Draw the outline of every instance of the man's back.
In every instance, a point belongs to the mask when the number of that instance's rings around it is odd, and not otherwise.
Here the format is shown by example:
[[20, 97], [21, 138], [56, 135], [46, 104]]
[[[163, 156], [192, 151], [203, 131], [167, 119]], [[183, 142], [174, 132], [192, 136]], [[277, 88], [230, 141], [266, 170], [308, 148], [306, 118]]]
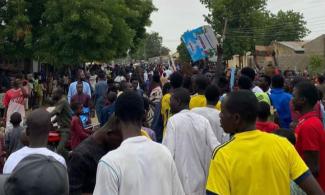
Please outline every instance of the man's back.
[[225, 133], [220, 124], [220, 111], [214, 108], [204, 107], [200, 107], [202, 108], [195, 108], [191, 110], [193, 112], [205, 117], [205, 118], [209, 120], [211, 126], [214, 133], [218, 140], [221, 144], [229, 140], [229, 135]]
[[289, 126], [291, 122], [291, 121], [290, 102], [292, 98], [292, 95], [288, 93], [284, 92], [284, 90], [282, 89], [273, 89], [271, 90], [271, 94], [270, 96], [272, 104], [276, 109], [277, 112], [279, 116], [280, 122], [280, 127], [289, 129]]
[[96, 186], [95, 185], [94, 195], [108, 194], [115, 195], [127, 195], [131, 194], [136, 195], [180, 195], [184, 194], [181, 186], [174, 162], [168, 150], [168, 149], [157, 143], [155, 143], [143, 136], [139, 136], [124, 140], [119, 148], [107, 154], [100, 160], [97, 171]]
[[207, 191], [217, 194], [221, 194], [226, 195], [230, 194], [235, 195], [266, 194], [275, 195], [290, 194], [290, 180], [298, 180], [306, 174], [308, 174], [308, 168], [299, 156], [299, 155], [295, 149], [285, 138], [281, 138], [276, 135], [265, 133], [258, 130], [255, 130], [236, 134], [230, 141], [219, 147], [214, 151], [212, 160], [210, 166], [208, 183], [207, 184]]
[[169, 119], [167, 124], [166, 133], [163, 142], [171, 152], [176, 164], [177, 169], [185, 192], [187, 194], [205, 194], [205, 186], [208, 172], [208, 168], [213, 149], [219, 144], [212, 130], [208, 120], [205, 118], [188, 110], [184, 110]]

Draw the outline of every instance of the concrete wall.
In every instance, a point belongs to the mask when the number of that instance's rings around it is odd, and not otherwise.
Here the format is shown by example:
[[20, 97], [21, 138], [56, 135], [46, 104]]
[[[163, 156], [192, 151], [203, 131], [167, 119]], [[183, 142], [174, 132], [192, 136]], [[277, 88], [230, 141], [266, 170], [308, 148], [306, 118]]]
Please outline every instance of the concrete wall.
[[278, 61], [279, 66], [281, 70], [291, 69], [294, 70], [298, 70], [302, 71], [308, 66], [309, 62], [309, 56], [308, 56], [304, 54], [295, 54], [291, 55], [283, 56], [278, 56], [276, 57]]
[[323, 35], [309, 42], [304, 45], [305, 51], [306, 54], [312, 56], [310, 55], [314, 55], [325, 56], [325, 35]]

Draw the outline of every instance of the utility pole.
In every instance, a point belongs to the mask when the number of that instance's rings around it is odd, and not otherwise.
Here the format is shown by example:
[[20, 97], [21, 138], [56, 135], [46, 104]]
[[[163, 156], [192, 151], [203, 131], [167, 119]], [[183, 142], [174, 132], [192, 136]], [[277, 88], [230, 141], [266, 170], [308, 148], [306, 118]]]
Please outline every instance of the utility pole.
[[229, 19], [225, 18], [225, 22], [220, 44], [217, 47], [217, 60], [216, 67], [215, 78], [217, 79], [216, 81], [217, 83], [219, 79], [224, 71], [223, 60], [223, 45], [224, 41], [226, 38], [226, 34], [228, 22], [228, 20]]

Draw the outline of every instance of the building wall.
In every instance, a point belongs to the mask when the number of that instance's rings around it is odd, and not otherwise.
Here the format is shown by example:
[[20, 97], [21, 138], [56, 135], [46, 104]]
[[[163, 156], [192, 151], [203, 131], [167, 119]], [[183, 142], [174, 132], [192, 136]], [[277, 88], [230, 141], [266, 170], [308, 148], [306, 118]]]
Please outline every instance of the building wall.
[[309, 63], [309, 58], [307, 55], [303, 54], [291, 54], [293, 55], [281, 56], [277, 56], [277, 60], [280, 68], [282, 70], [288, 70], [286, 69], [303, 71], [308, 65]]
[[310, 56], [313, 55], [324, 56], [325, 58], [325, 35], [323, 35], [309, 42], [304, 45], [305, 51], [306, 54]]

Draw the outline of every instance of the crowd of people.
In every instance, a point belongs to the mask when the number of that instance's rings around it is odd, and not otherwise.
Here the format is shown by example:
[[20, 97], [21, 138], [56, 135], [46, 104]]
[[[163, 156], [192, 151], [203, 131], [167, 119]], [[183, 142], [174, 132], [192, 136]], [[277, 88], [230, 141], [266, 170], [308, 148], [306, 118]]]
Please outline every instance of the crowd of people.
[[[75, 80], [66, 75], [49, 90], [48, 83], [38, 84], [37, 78], [30, 81], [17, 77], [11, 80], [2, 78], [0, 83], [3, 91], [4, 127], [1, 136], [1, 155], [3, 162], [3, 173], [0, 177], [0, 192], [7, 194], [70, 194], [74, 195], [89, 194], [101, 195], [106, 194], [127, 195], [131, 194], [144, 195], [200, 195], [273, 194], [314, 195], [325, 194], [325, 101], [325, 77], [319, 74], [316, 78], [305, 75], [298, 75], [293, 71], [262, 71], [247, 67], [237, 70], [232, 79], [228, 71], [218, 79], [205, 69], [194, 67], [186, 71], [182, 67], [172, 68], [168, 66], [153, 65], [136, 67], [131, 66], [117, 66], [106, 70], [100, 69], [96, 71], [96, 82], [90, 82], [87, 72], [83, 69], [77, 69]], [[53, 147], [49, 147], [49, 136], [55, 131], [59, 136]], [[44, 91], [43, 95], [35, 95], [39, 90]], [[230, 80], [235, 80], [233, 87]]]

